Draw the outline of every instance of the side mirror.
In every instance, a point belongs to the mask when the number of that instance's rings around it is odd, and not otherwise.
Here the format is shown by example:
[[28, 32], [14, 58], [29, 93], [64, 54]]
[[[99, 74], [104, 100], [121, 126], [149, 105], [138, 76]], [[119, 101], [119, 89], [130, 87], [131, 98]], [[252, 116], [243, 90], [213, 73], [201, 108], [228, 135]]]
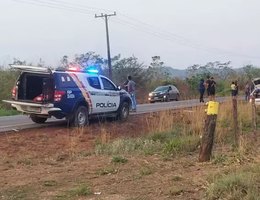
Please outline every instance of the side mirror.
[[119, 89], [117, 90], [121, 90], [122, 89], [121, 86], [116, 87]]

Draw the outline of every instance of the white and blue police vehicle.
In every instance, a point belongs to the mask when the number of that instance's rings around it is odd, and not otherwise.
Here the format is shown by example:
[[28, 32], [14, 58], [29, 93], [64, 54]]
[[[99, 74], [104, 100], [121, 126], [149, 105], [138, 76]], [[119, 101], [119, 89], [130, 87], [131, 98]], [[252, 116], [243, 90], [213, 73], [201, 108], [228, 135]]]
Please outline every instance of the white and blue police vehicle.
[[36, 123], [43, 123], [52, 116], [59, 119], [66, 118], [71, 126], [83, 126], [88, 125], [89, 119], [93, 116], [101, 116], [116, 117], [121, 120], [126, 120], [129, 114], [129, 110], [131, 106], [131, 99], [129, 94], [115, 85], [111, 80], [104, 76], [99, 74], [97, 69], [93, 67], [88, 67], [84, 69], [77, 67], [71, 67], [66, 70], [53, 70], [46, 68], [31, 66], [12, 65], [12, 68], [20, 71], [21, 72], [12, 91], [12, 100], [3, 100], [7, 103], [10, 103], [13, 108], [25, 114], [29, 115], [32, 121]]

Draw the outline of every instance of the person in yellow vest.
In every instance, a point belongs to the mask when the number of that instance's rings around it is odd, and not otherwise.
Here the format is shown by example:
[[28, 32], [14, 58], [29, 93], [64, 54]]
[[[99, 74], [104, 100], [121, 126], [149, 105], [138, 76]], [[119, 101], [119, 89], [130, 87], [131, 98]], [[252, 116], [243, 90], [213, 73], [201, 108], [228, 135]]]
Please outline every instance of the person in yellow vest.
[[234, 80], [231, 84], [231, 94], [232, 98], [236, 98], [236, 97], [238, 93], [238, 87], [235, 81]]

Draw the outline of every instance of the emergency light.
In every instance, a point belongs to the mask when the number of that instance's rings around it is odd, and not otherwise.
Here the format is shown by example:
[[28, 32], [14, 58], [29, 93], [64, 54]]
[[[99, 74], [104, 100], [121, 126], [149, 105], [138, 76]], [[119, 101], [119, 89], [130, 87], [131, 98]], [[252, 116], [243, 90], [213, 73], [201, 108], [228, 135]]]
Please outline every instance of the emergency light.
[[99, 72], [98, 67], [96, 66], [88, 66], [84, 68], [83, 68], [78, 64], [72, 64], [68, 67], [68, 71], [77, 72], [85, 72], [91, 74], [98, 74]]
[[88, 66], [90, 67], [86, 67], [85, 71], [88, 73], [93, 74], [98, 74], [99, 72], [99, 71], [96, 66]]

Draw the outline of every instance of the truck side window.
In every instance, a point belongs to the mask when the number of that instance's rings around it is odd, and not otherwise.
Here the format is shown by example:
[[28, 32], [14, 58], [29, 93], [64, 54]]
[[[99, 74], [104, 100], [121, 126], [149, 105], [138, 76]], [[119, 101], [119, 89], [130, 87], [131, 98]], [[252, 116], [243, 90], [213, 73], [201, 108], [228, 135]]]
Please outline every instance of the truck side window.
[[102, 77], [101, 78], [104, 88], [104, 90], [116, 90], [116, 88], [113, 83], [112, 84], [109, 80]]
[[101, 89], [101, 87], [98, 77], [88, 77], [87, 79], [90, 86], [97, 89]]

